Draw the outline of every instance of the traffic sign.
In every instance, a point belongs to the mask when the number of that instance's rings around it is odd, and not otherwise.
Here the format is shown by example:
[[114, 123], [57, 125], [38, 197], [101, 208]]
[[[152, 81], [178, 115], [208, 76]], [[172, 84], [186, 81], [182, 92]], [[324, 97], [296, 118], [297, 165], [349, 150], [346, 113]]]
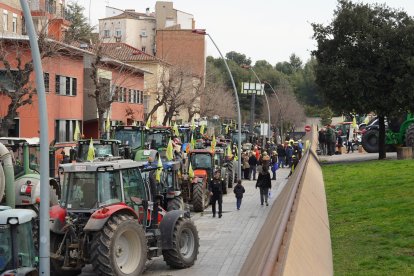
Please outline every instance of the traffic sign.
[[305, 131], [308, 132], [312, 131], [311, 130], [311, 126], [307, 125], [305, 127]]

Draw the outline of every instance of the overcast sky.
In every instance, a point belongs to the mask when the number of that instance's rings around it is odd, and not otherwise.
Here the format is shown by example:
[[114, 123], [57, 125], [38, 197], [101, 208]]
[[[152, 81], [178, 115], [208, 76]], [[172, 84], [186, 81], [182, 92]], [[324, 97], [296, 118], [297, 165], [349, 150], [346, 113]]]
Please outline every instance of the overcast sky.
[[[265, 60], [273, 65], [281, 61], [288, 61], [290, 55], [295, 52], [305, 63], [310, 57], [310, 51], [315, 49], [315, 43], [312, 39], [313, 32], [310, 23], [319, 23], [328, 24], [332, 19], [334, 10], [337, 4], [337, 0], [208, 0], [174, 0], [174, 8], [194, 15], [196, 27], [206, 29], [218, 46], [223, 54], [234, 51], [244, 54], [254, 62], [258, 60]], [[96, 26], [99, 18], [105, 18], [105, 5], [121, 9], [134, 9], [138, 12], [144, 12], [148, 6], [153, 13], [156, 1], [144, 0], [77, 0], [78, 3], [84, 6], [86, 16], [91, 15], [91, 23]], [[385, 3], [392, 8], [401, 8], [414, 17], [414, 0], [365, 0], [364, 3]], [[210, 41], [207, 41], [207, 55], [218, 57], [218, 53]], [[91, 2], [91, 10], [88, 9]]]

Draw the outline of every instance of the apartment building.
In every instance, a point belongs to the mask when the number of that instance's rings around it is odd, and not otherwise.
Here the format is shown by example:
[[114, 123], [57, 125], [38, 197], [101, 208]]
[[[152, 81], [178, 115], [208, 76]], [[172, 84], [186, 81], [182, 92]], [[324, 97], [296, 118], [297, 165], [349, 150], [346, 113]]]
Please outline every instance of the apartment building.
[[132, 9], [128, 9], [120, 13], [119, 10], [108, 7], [106, 8], [111, 10], [116, 15], [102, 19], [99, 19], [99, 30], [100, 40], [104, 43], [111, 43], [120, 42], [125, 43], [146, 53], [153, 55], [155, 52], [155, 33], [156, 27], [154, 15], [149, 12], [149, 7], [145, 13], [139, 13]]

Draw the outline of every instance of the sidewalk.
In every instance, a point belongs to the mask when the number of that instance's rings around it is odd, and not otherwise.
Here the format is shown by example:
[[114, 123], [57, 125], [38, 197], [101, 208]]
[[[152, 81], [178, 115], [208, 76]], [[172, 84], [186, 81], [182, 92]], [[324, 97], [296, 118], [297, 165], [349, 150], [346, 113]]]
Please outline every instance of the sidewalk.
[[223, 196], [223, 218], [212, 218], [211, 205], [202, 213], [192, 213], [193, 219], [198, 229], [200, 240], [200, 245], [198, 258], [193, 267], [181, 270], [173, 269], [166, 265], [162, 257], [155, 258], [147, 262], [146, 269], [143, 275], [157, 275], [161, 276], [170, 275], [237, 275], [270, 210], [273, 203], [283, 187], [286, 183], [286, 178], [290, 170], [287, 168], [277, 170], [277, 180], [272, 182], [272, 188], [273, 196], [269, 202], [269, 206], [261, 206], [260, 201], [259, 190], [255, 188], [255, 181], [250, 181], [244, 180], [243, 184], [246, 190], [243, 199], [240, 212], [236, 208], [236, 200], [231, 188], [228, 194]]

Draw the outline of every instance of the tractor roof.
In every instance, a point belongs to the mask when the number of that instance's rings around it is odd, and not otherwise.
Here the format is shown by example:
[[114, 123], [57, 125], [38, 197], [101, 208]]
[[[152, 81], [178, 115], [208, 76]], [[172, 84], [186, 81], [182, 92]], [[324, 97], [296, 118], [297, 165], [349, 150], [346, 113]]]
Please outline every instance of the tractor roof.
[[[115, 144], [121, 144], [121, 142], [120, 140], [110, 139], [92, 139], [93, 145], [98, 145]], [[89, 139], [85, 139], [81, 140], [78, 140], [78, 143], [83, 145], [85, 144], [89, 145], [91, 140]]]
[[212, 153], [210, 149], [195, 149], [189, 152], [191, 153], [189, 154], [205, 153], [203, 154], [207, 153], [211, 155], [212, 155]]
[[35, 212], [35, 211], [28, 209], [15, 209], [7, 208], [6, 210], [2, 210], [2, 212], [0, 208], [0, 225], [3, 225], [10, 224], [9, 221], [10, 219], [15, 218], [17, 219], [17, 223], [12, 223], [15, 224], [22, 224], [30, 221], [37, 216]]
[[27, 143], [30, 145], [39, 145], [40, 140], [39, 139], [38, 137], [29, 138], [17, 137], [0, 137], [0, 142], [6, 145], [13, 145], [21, 143]]
[[122, 169], [140, 167], [144, 166], [147, 162], [140, 162], [127, 159], [122, 159], [120, 160], [116, 160], [88, 162], [88, 161], [80, 163], [66, 164], [62, 164], [58, 167], [63, 168], [64, 172], [71, 172], [92, 171], [96, 171], [100, 168], [104, 169], [106, 168], [110, 170], [118, 170]]

